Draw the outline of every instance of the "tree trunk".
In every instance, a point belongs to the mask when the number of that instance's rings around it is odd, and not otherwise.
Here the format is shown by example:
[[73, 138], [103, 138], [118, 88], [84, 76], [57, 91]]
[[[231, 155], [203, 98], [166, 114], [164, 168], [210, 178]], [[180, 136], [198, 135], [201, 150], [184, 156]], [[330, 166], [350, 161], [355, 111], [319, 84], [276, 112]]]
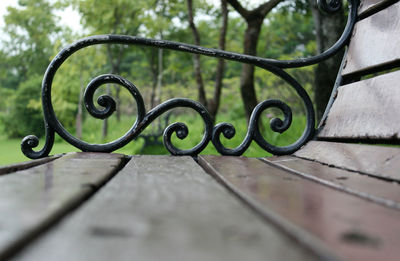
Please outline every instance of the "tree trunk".
[[[255, 69], [254, 66], [247, 64], [243, 64], [242, 69], [240, 87], [241, 94], [244, 105], [245, 113], [248, 121], [254, 108], [257, 104], [257, 99], [254, 84], [254, 73]], [[253, 20], [248, 23], [247, 28], [245, 32], [244, 41], [244, 54], [253, 55], [257, 55], [257, 45], [261, 27], [263, 20]]]
[[156, 63], [156, 57], [155, 53], [151, 48], [149, 54], [148, 60], [149, 58], [149, 64], [152, 75], [153, 80], [152, 83], [150, 99], [150, 109], [154, 108], [156, 104], [155, 105], [156, 95], [156, 90], [158, 78], [158, 67]]
[[78, 105], [78, 109], [76, 117], [76, 136], [78, 139], [82, 139], [82, 109], [83, 91], [84, 87], [83, 82], [82, 70], [80, 73], [80, 88]]
[[[194, 65], [195, 77], [197, 85], [198, 93], [198, 99], [200, 103], [207, 107], [207, 102], [206, 95], [203, 82], [201, 68], [200, 55], [195, 53], [194, 58]], [[193, 9], [192, 0], [187, 0], [187, 4], [189, 20], [189, 27], [191, 28], [194, 38], [194, 44], [200, 46], [201, 42], [200, 41], [200, 36], [198, 31], [194, 23], [193, 14]]]
[[[247, 26], [245, 33], [244, 40], [244, 54], [253, 55], [257, 55], [257, 45], [260, 32], [263, 21], [266, 16], [281, 0], [270, 0], [261, 4], [256, 8], [252, 10], [248, 10], [244, 8], [238, 0], [227, 0], [230, 5], [246, 20]], [[243, 64], [242, 69], [240, 88], [246, 116], [248, 121], [254, 108], [257, 104], [257, 99], [255, 90], [254, 85], [254, 66]]]
[[[343, 54], [343, 50], [333, 57], [325, 61], [318, 64], [315, 71], [314, 100], [316, 107], [317, 120], [320, 120], [325, 110], [327, 104], [330, 98], [331, 94], [341, 62]], [[321, 53], [333, 45], [339, 38], [343, 31], [344, 25], [344, 12], [342, 10], [332, 15], [326, 14], [320, 11], [315, 0], [308, 0], [312, 7], [312, 11], [316, 32], [317, 52]]]
[[[106, 118], [103, 120], [102, 131], [102, 140], [105, 141], [107, 137], [108, 133], [108, 118]], [[111, 95], [111, 92], [110, 85], [107, 85], [107, 94], [110, 95]]]
[[[214, 95], [208, 102], [208, 110], [214, 122], [218, 111], [220, 103], [221, 91], [223, 83], [224, 70], [225, 68], [225, 63], [224, 59], [219, 59], [217, 64], [215, 84], [214, 89]], [[227, 0], [221, 0], [222, 25], [220, 30], [219, 43], [219, 49], [225, 50], [226, 44], [226, 38], [228, 23], [228, 17]]]
[[155, 106], [161, 103], [162, 88], [163, 72], [163, 49], [158, 49], [158, 73], [157, 78], [155, 102]]

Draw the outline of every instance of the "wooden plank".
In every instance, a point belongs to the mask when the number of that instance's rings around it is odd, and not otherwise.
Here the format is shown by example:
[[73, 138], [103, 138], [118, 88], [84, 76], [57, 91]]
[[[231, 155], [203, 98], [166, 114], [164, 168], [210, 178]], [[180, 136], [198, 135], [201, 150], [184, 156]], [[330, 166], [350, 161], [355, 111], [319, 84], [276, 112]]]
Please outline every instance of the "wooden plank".
[[267, 162], [285, 170], [320, 183], [337, 189], [372, 201], [392, 208], [400, 209], [400, 185], [394, 182], [390, 182], [353, 172], [328, 166], [317, 162], [301, 159], [290, 156], [285, 156], [283, 157], [262, 158]]
[[378, 177], [384, 178], [390, 180], [400, 181], [400, 148], [366, 145], [340, 143], [316, 141], [311, 141], [300, 150], [293, 154], [298, 157], [313, 160], [325, 164]]
[[191, 157], [151, 156], [134, 156], [130, 162], [108, 183], [84, 205], [24, 251], [14, 260], [159, 260], [308, 260], [315, 260], [315, 256], [273, 227], [264, 223], [260, 217], [239, 202], [200, 168]]
[[112, 176], [121, 163], [122, 155], [115, 154], [87, 153], [72, 153], [50, 162], [29, 169], [16, 172], [8, 175], [0, 176], [0, 260], [4, 260], [15, 253], [18, 249], [31, 240], [49, 226], [58, 220], [70, 210], [77, 206]]
[[400, 81], [400, 71], [394, 72], [344, 86], [338, 87], [338, 95], [329, 112], [327, 119], [318, 136], [320, 138], [360, 139], [377, 140], [396, 140], [400, 143], [400, 123], [399, 119], [400, 113], [400, 89], [398, 84]]
[[396, 63], [400, 62], [400, 39], [400, 2], [399, 2], [367, 18], [360, 21], [355, 25], [354, 34], [350, 42], [349, 49], [347, 55], [347, 60], [342, 72], [343, 75], [347, 75], [365, 70], [370, 70], [375, 67], [391, 63]]
[[398, 2], [400, 0], [362, 0], [359, 6], [358, 15], [359, 17], [364, 18], [381, 10], [394, 3]]
[[213, 174], [240, 197], [257, 208], [260, 213], [267, 216], [272, 212], [315, 236], [325, 243], [341, 257], [345, 260], [397, 260], [400, 253], [400, 212], [339, 191], [271, 166], [257, 159], [229, 157], [203, 156], [201, 162], [213, 170]]
[[9, 165], [3, 166], [0, 167], [0, 175], [2, 175], [12, 173], [17, 171], [26, 169], [46, 163], [61, 157], [61, 155], [56, 155], [54, 156], [48, 157], [40, 159], [23, 162]]

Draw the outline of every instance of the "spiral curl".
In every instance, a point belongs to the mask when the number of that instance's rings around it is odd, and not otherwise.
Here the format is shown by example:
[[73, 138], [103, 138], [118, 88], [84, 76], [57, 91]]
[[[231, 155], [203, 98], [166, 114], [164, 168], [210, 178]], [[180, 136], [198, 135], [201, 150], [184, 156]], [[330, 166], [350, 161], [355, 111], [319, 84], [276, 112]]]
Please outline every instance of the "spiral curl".
[[340, 8], [341, 10], [343, 5], [341, 0], [317, 0], [317, 4], [319, 8], [323, 11], [327, 13], [332, 14], [340, 10]]
[[[282, 69], [289, 68], [296, 68], [315, 64], [336, 54], [348, 41], [357, 18], [357, 11], [359, 0], [349, 0], [349, 9], [348, 21], [343, 33], [338, 41], [324, 52], [316, 56], [291, 60], [276, 60], [241, 54], [176, 42], [123, 35], [103, 35], [91, 36], [80, 40], [64, 48], [51, 62], [46, 71], [42, 84], [42, 105], [44, 117], [46, 134], [46, 141], [44, 147], [39, 151], [32, 150], [38, 146], [39, 140], [36, 136], [30, 135], [24, 138], [21, 144], [22, 152], [28, 157], [33, 159], [47, 156], [50, 152], [54, 143], [55, 132], [72, 145], [84, 151], [105, 152], [111, 152], [122, 147], [134, 139], [157, 117], [168, 110], [178, 107], [187, 107], [195, 110], [202, 118], [205, 126], [203, 137], [199, 144], [188, 150], [181, 150], [174, 146], [171, 141], [173, 132], [181, 139], [186, 138], [189, 132], [187, 126], [182, 123], [173, 123], [164, 130], [164, 145], [172, 155], [195, 155], [201, 152], [207, 145], [210, 139], [221, 154], [228, 155], [241, 155], [248, 147], [253, 140], [263, 148], [276, 155], [289, 154], [295, 151], [311, 138], [315, 130], [314, 110], [311, 101], [304, 89], [288, 74]], [[68, 57], [79, 50], [88, 46], [100, 44], [120, 44], [148, 46], [198, 54], [255, 65], [271, 72], [284, 80], [292, 86], [300, 97], [305, 105], [307, 117], [307, 125], [301, 137], [291, 145], [283, 147], [277, 147], [270, 144], [262, 137], [258, 128], [258, 124], [261, 112], [267, 108], [275, 107], [280, 109], [284, 114], [284, 120], [277, 118], [271, 120], [270, 126], [273, 131], [281, 133], [290, 127], [292, 114], [290, 108], [284, 103], [278, 100], [266, 100], [259, 104], [253, 112], [245, 139], [237, 148], [231, 149], [225, 148], [220, 141], [221, 133], [227, 138], [232, 138], [235, 134], [235, 127], [228, 123], [220, 123], [213, 128], [211, 117], [202, 104], [188, 99], [178, 98], [167, 101], [157, 106], [146, 114], [143, 99], [135, 85], [120, 76], [108, 74], [98, 76], [89, 83], [85, 91], [84, 98], [85, 107], [92, 116], [99, 119], [104, 119], [112, 115], [116, 108], [116, 101], [108, 95], [102, 95], [96, 100], [101, 109], [95, 106], [93, 100], [94, 92], [102, 85], [108, 83], [121, 85], [128, 90], [137, 103], [138, 114], [135, 122], [129, 131], [120, 138], [105, 144], [90, 144], [78, 139], [66, 131], [55, 115], [51, 99], [51, 90], [54, 77], [58, 69]], [[319, 7], [329, 13], [337, 12], [342, 6], [342, 2], [338, 0], [318, 0]]]

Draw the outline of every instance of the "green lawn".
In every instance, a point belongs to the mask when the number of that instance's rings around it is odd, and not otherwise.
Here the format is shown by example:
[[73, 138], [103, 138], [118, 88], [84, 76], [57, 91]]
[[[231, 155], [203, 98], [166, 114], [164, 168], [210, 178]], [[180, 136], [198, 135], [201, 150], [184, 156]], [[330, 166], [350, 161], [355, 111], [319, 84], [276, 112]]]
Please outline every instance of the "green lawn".
[[[26, 161], [30, 160], [29, 158], [25, 157], [21, 151], [20, 146], [21, 140], [17, 139], [4, 139], [4, 138], [0, 140], [0, 165], [6, 165], [14, 163]], [[68, 144], [63, 142], [64, 143], [56, 143], [52, 150], [51, 154], [56, 154], [73, 151], [78, 151], [77, 149]], [[40, 145], [44, 143], [41, 141]]]
[[[100, 133], [102, 122], [94, 119], [87, 119], [84, 124], [84, 128], [83, 139], [90, 143], [98, 143], [109, 142], [122, 136], [124, 132], [131, 127], [132, 121], [129, 117], [124, 116], [120, 122], [111, 118], [108, 138], [104, 141], [102, 141]], [[183, 140], [179, 140], [174, 134], [172, 137], [173, 144], [182, 149], [186, 149], [194, 147], [202, 138], [203, 134], [203, 128], [197, 126], [203, 126], [202, 120], [190, 115], [181, 115], [178, 117], [172, 117], [171, 122], [182, 121], [188, 124], [189, 132], [189, 136]], [[293, 123], [290, 129], [282, 135], [272, 132], [268, 126], [268, 122], [263, 123], [263, 131], [265, 139], [269, 142], [281, 146], [288, 145], [299, 138], [304, 129], [304, 116], [294, 117]], [[21, 139], [7, 139], [4, 135], [0, 135], [0, 165], [5, 165], [30, 160], [22, 154], [20, 147]], [[144, 140], [140, 138], [131, 142], [124, 147], [114, 152], [130, 155], [141, 154], [169, 154], [163, 145], [153, 145], [142, 149]], [[245, 136], [247, 129], [246, 121], [242, 119], [230, 119], [226, 115], [222, 115], [216, 122], [231, 122], [236, 128], [236, 135], [231, 141], [224, 138], [221, 139], [223, 144], [229, 148], [233, 148], [240, 144]], [[56, 141], [51, 151], [51, 155], [80, 150], [63, 141], [56, 134]], [[252, 157], [259, 157], [272, 155], [261, 149], [254, 141], [243, 156]], [[208, 146], [203, 150], [202, 154], [215, 155], [219, 154], [215, 149], [211, 141]], [[42, 139], [37, 149], [38, 151], [42, 148], [44, 141]]]

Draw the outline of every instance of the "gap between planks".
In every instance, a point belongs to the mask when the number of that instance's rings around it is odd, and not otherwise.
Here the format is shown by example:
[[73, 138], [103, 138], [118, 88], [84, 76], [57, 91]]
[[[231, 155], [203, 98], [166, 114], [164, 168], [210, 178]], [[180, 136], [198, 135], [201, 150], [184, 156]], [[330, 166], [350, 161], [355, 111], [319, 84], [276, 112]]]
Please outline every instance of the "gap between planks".
[[57, 159], [63, 156], [64, 155], [56, 155], [52, 156], [40, 159], [34, 160], [18, 163], [13, 164], [9, 165], [1, 166], [0, 169], [0, 175], [3, 175], [11, 173], [18, 171], [27, 169], [44, 164]]
[[[111, 154], [107, 155], [103, 153], [69, 153], [56, 160], [0, 177], [0, 196], [2, 200], [0, 207], [1, 213], [7, 213], [0, 216], [0, 261], [10, 258], [23, 249], [42, 234], [61, 220], [68, 214], [76, 209], [98, 190], [126, 164], [125, 156], [120, 154]], [[100, 168], [95, 172], [90, 172], [89, 168], [93, 170], [96, 166]], [[89, 164], [93, 163], [94, 167]]]
[[211, 177], [190, 157], [152, 156], [134, 156], [125, 167], [85, 204], [58, 224], [12, 260], [108, 260], [112, 259], [125, 260], [192, 260], [334, 260], [332, 255], [322, 256], [299, 244], [274, 226], [266, 222], [230, 194]]
[[318, 238], [325, 243], [340, 256], [347, 260], [376, 260], [385, 256], [386, 260], [397, 260], [398, 253], [398, 228], [397, 224], [400, 216], [398, 211], [339, 191], [330, 187], [321, 185], [311, 181], [266, 164], [256, 159], [232, 157], [220, 157], [206, 156], [204, 161], [214, 169], [212, 174], [218, 178], [237, 196], [251, 205], [268, 219], [271, 213], [279, 218], [278, 222], [290, 223], [305, 235], [310, 234]]
[[400, 185], [396, 182], [388, 181], [383, 179], [353, 171], [346, 170], [314, 161], [299, 158], [291, 156], [281, 156], [283, 157], [260, 158], [261, 161], [272, 166], [321, 184], [359, 197], [394, 209], [400, 210]]

